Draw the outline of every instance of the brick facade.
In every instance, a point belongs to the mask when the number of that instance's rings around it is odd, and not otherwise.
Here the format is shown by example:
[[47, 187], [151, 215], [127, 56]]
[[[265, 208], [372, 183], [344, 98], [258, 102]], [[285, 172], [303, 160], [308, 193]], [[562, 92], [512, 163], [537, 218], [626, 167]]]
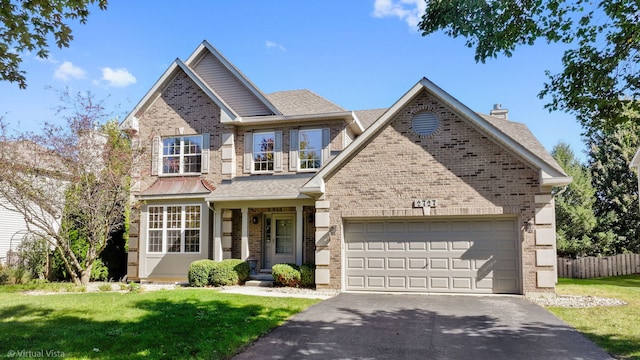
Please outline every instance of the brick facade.
[[[341, 236], [344, 219], [355, 217], [423, 216], [422, 209], [413, 208], [413, 199], [438, 199], [438, 206], [431, 211], [431, 216], [508, 215], [517, 217], [518, 224], [533, 218], [535, 209], [534, 196], [540, 192], [538, 171], [530, 167], [510, 152], [499, 146], [451, 111], [447, 106], [424, 92], [409, 104], [347, 163], [326, 181], [325, 200], [329, 201], [331, 225], [336, 226], [336, 235], [330, 240], [330, 283], [328, 287], [341, 288]], [[535, 240], [533, 234], [521, 232], [523, 280], [524, 291], [547, 291], [536, 288]], [[419, 136], [410, 128], [413, 114], [428, 108], [439, 116], [440, 122], [438, 130], [430, 136]]]

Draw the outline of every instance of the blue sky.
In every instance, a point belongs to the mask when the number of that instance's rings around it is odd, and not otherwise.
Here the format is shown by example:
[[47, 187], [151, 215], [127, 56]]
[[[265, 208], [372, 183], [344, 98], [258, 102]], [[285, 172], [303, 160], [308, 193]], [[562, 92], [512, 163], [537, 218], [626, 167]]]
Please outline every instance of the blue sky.
[[560, 141], [568, 142], [576, 154], [583, 160], [585, 147], [580, 135], [581, 129], [572, 115], [558, 112], [550, 113], [544, 108], [545, 101], [537, 97], [546, 79], [544, 71], [559, 72], [563, 46], [542, 44], [517, 49], [513, 57], [490, 60], [483, 64], [474, 63], [473, 50], [465, 47], [463, 39], [452, 39], [440, 34], [422, 37], [415, 26], [419, 18], [422, 0], [412, 0], [232, 1], [111, 0], [106, 11], [94, 10], [85, 25], [75, 24], [73, 28], [74, 39], [69, 48], [52, 48], [49, 59], [43, 61], [28, 53], [22, 66], [27, 72], [28, 90], [20, 90], [16, 84], [0, 82], [0, 113], [14, 129], [38, 129], [44, 121], [58, 121], [54, 109], [58, 104], [56, 91], [68, 87], [72, 92], [89, 91], [106, 102], [110, 109], [122, 119], [154, 84], [175, 58], [186, 59], [205, 38], [265, 93], [285, 90], [308, 89], [349, 110], [357, 110], [389, 107], [424, 76], [477, 112], [488, 113], [496, 102], [509, 110], [509, 119], [526, 124], [548, 150]]

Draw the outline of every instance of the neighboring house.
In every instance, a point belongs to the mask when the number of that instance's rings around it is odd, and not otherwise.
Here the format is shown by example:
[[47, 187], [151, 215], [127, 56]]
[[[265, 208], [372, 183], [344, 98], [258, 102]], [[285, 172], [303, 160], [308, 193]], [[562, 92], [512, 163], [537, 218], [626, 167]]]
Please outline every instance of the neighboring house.
[[[25, 213], [30, 212], [35, 221], [49, 224], [52, 229], [58, 230], [60, 225], [56, 214], [52, 214], [52, 210], [43, 209], [34, 201], [29, 201], [28, 197], [14, 198], [25, 206], [18, 210], [3, 194], [6, 191], [10, 193], [11, 189], [2, 180], [0, 175], [0, 186], [4, 186], [0, 191], [0, 237], [0, 264], [11, 264], [15, 265], [18, 260], [18, 251], [24, 239], [28, 236], [41, 233], [35, 226], [28, 226]], [[60, 187], [63, 183], [59, 181], [52, 170], [55, 166], [55, 160], [44, 148], [30, 141], [14, 141], [0, 144], [0, 168], [4, 168], [6, 158], [8, 162], [5, 166], [23, 166], [27, 169], [35, 169], [38, 174], [34, 181], [52, 183], [54, 187]]]
[[175, 60], [121, 125], [137, 131], [136, 142], [146, 150], [133, 190], [140, 211], [132, 216], [128, 278], [146, 281], [184, 281], [190, 262], [201, 259], [254, 258], [262, 270], [278, 263], [315, 263], [317, 288], [336, 288], [340, 290], [534, 294], [555, 292], [555, 214], [551, 187], [567, 185], [571, 180], [524, 125], [507, 120], [507, 111], [496, 106], [489, 116], [476, 113], [424, 77], [387, 110], [348, 111], [305, 89], [265, 94], [205, 40], [186, 61]]

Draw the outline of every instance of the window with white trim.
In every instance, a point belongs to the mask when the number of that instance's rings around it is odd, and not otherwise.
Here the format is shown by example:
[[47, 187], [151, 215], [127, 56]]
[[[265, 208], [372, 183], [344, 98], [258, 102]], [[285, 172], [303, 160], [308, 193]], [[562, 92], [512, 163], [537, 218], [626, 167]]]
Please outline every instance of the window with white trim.
[[274, 171], [275, 149], [275, 132], [262, 132], [253, 134], [253, 172], [270, 172]]
[[202, 160], [203, 138], [202, 134], [193, 136], [178, 136], [162, 138], [162, 174], [192, 174], [201, 173], [202, 167]]
[[201, 216], [201, 205], [166, 205], [164, 206], [148, 206], [148, 238], [147, 253], [196, 253], [200, 252]]
[[298, 144], [299, 166], [299, 170], [314, 169], [319, 169], [322, 164], [322, 129], [302, 129], [298, 131], [298, 137], [299, 141]]
[[322, 167], [324, 163], [328, 161], [330, 157], [330, 139], [331, 132], [330, 128], [314, 128], [306, 129], [290, 129], [289, 170], [303, 172], [316, 171]]

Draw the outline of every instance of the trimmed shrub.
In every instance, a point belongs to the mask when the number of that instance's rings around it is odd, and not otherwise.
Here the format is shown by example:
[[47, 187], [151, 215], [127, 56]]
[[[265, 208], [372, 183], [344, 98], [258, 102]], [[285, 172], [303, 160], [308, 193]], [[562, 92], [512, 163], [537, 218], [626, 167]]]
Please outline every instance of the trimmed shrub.
[[276, 283], [280, 285], [292, 287], [296, 287], [300, 284], [301, 276], [298, 266], [294, 264], [275, 264], [272, 268], [272, 275]]
[[315, 265], [313, 264], [303, 264], [300, 268], [300, 284], [302, 287], [306, 287], [310, 288], [315, 286]]
[[218, 286], [237, 285], [239, 282], [239, 277], [237, 272], [233, 267], [233, 263], [229, 262], [222, 261], [220, 262], [214, 262], [209, 275], [209, 284], [214, 286]]
[[227, 263], [236, 271], [239, 280], [239, 284], [246, 282], [249, 278], [250, 272], [250, 268], [249, 263], [240, 259], [226, 259], [221, 262], [223, 263]]
[[214, 266], [215, 266], [216, 262], [208, 259], [198, 260], [191, 263], [188, 272], [188, 278], [190, 286], [195, 287], [203, 287], [208, 285], [211, 271]]

